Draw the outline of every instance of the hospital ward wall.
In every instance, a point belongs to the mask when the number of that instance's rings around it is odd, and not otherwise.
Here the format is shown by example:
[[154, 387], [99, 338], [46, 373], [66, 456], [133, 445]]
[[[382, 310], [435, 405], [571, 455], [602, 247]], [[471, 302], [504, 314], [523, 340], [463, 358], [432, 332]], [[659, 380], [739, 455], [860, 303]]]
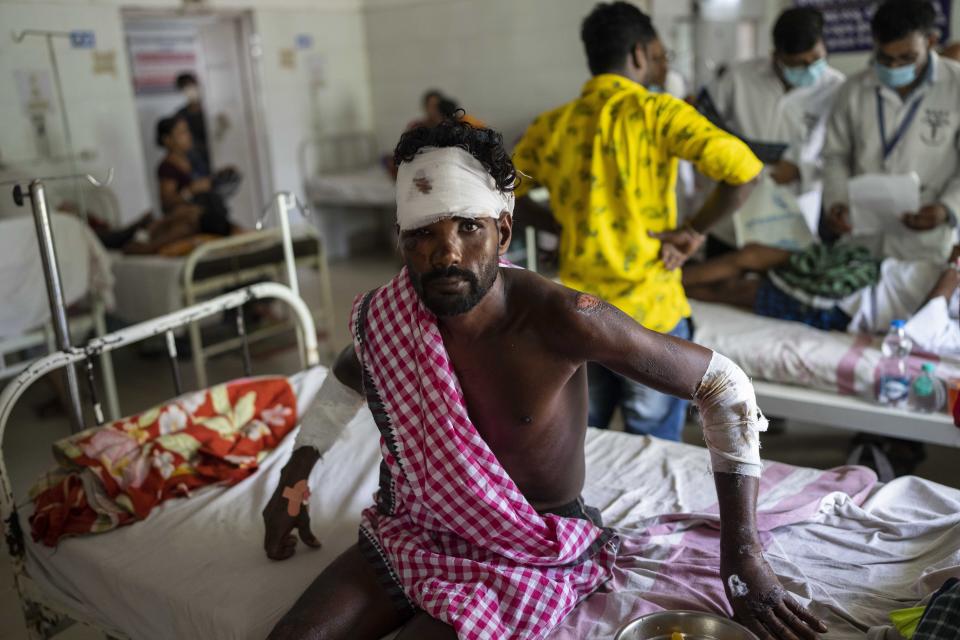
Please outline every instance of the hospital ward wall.
[[[93, 49], [72, 49], [68, 40], [55, 40], [74, 147], [77, 152], [94, 151], [94, 157], [79, 161], [80, 170], [102, 175], [110, 166], [116, 170], [114, 189], [120, 202], [122, 221], [130, 221], [151, 206], [147, 180], [154, 180], [156, 168], [146, 166], [138, 125], [120, 9], [180, 10], [180, 0], [65, 0], [59, 3], [0, 0], [0, 78], [8, 89], [0, 93], [0, 113], [5, 119], [0, 131], [0, 178], [63, 174], [69, 171], [69, 162], [41, 159], [29, 113], [16, 84], [23, 71], [38, 71], [51, 80], [50, 105], [45, 120], [52, 157], [63, 156], [65, 147], [44, 38], [33, 38], [15, 45], [9, 31], [28, 29], [67, 31], [81, 29], [96, 32]], [[256, 62], [260, 103], [253, 106], [261, 112], [273, 189], [303, 191], [296, 158], [298, 146], [305, 137], [322, 132], [372, 129], [372, 107], [363, 17], [359, 0], [212, 0], [204, 9], [251, 9], [260, 52]], [[20, 213], [4, 195], [0, 199], [0, 216]]]
[[365, 12], [371, 74], [374, 118], [379, 146], [391, 150], [408, 122], [419, 117], [422, 92], [433, 87], [457, 99], [467, 112], [503, 132], [508, 144], [512, 144], [536, 114], [574, 98], [589, 75], [579, 38], [580, 23], [597, 0], [380, 0], [368, 0]]
[[[45, 37], [29, 37], [17, 45], [10, 32], [31, 29], [62, 31], [81, 29], [95, 31], [94, 49], [74, 49], [66, 39], [54, 39], [74, 149], [92, 159], [79, 162], [80, 170], [102, 175], [110, 166], [115, 169], [115, 190], [122, 211], [131, 218], [149, 206], [145, 171], [119, 9], [115, 6], [76, 1], [63, 4], [36, 2], [0, 2], [0, 81], [5, 90], [0, 91], [0, 112], [4, 120], [0, 132], [0, 176], [18, 178], [66, 174], [70, 172], [59, 105], [56, 99]], [[26, 103], [29, 99], [29, 78], [32, 71], [39, 79], [41, 96], [49, 103], [43, 118], [52, 159], [43, 159]], [[15, 208], [5, 190], [0, 196], [0, 214], [14, 214], [24, 211]]]
[[[302, 182], [297, 157], [299, 147], [306, 138], [332, 133], [372, 131], [373, 114], [365, 32], [360, 8], [341, 5], [325, 9], [289, 8], [255, 10], [255, 25], [261, 42], [260, 71], [264, 118], [268, 135], [269, 156], [276, 188], [302, 193]], [[296, 49], [296, 39], [302, 35], [309, 35], [310, 47]]]

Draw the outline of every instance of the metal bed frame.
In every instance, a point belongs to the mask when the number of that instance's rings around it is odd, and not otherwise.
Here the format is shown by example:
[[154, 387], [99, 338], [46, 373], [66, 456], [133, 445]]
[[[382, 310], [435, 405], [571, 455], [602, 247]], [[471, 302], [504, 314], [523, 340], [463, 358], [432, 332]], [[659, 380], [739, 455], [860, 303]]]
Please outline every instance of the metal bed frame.
[[[7, 547], [12, 561], [14, 581], [24, 614], [29, 637], [33, 640], [50, 638], [72, 624], [79, 623], [101, 630], [112, 638], [125, 638], [123, 634], [104, 628], [82, 612], [73, 610], [47, 597], [27, 572], [24, 536], [2, 446], [3, 437], [15, 405], [30, 386], [50, 372], [61, 370], [72, 371], [77, 364], [85, 365], [89, 380], [93, 380], [95, 360], [117, 349], [158, 336], [165, 336], [168, 344], [174, 387], [178, 395], [182, 392], [177, 355], [174, 345], [174, 332], [179, 328], [242, 306], [254, 300], [271, 299], [282, 301], [290, 307], [298, 330], [301, 361], [304, 368], [319, 365], [319, 349], [312, 314], [297, 292], [298, 286], [286, 208], [280, 206], [281, 235], [290, 286], [269, 282], [254, 284], [91, 340], [81, 347], [71, 346], [68, 341], [65, 347], [32, 363], [4, 388], [0, 396], [0, 510]], [[41, 236], [42, 245], [50, 256], [53, 274], [59, 273], [52, 236]], [[79, 413], [80, 427], [84, 427], [78, 386], [68, 386], [72, 401]], [[250, 365], [247, 343], [241, 327], [241, 347], [243, 351], [245, 372], [249, 375]], [[96, 423], [103, 423], [102, 412], [95, 410]], [[51, 289], [51, 303], [56, 304], [56, 292]], [[94, 407], [99, 405], [96, 395], [91, 393]]]
[[[52, 323], [48, 323], [42, 327], [17, 336], [0, 341], [0, 380], [6, 380], [13, 377], [27, 368], [33, 359], [26, 359], [11, 363], [6, 362], [8, 355], [18, 353], [25, 350], [41, 347], [51, 353], [57, 350]], [[69, 330], [74, 339], [92, 333], [97, 336], [106, 334], [106, 314], [103, 301], [91, 295], [91, 309], [68, 317]], [[104, 391], [108, 413], [112, 419], [118, 419], [120, 415], [119, 402], [112, 362], [108, 354], [102, 354], [100, 361]]]
[[[188, 255], [181, 275], [185, 306], [190, 306], [220, 291], [263, 279], [279, 281], [285, 276], [295, 294], [300, 295], [296, 267], [301, 266], [313, 268], [318, 273], [321, 304], [313, 316], [315, 326], [320, 327], [325, 334], [323, 358], [332, 362], [333, 308], [331, 286], [324, 245], [317, 232], [308, 226], [306, 238], [288, 242], [283, 239], [290, 236], [289, 212], [296, 208], [306, 211], [306, 207], [290, 193], [278, 193], [257, 224], [258, 231], [229, 237], [200, 245]], [[207, 387], [206, 360], [237, 349], [244, 337], [248, 343], [268, 338], [290, 329], [289, 322], [274, 323], [247, 334], [238, 315], [238, 336], [204, 347], [200, 322], [192, 322], [189, 326], [191, 353], [198, 388]], [[279, 229], [260, 230], [267, 214], [275, 208], [278, 213]], [[207, 268], [214, 260], [222, 260], [231, 268], [209, 273]], [[283, 248], [280, 256], [273, 255], [277, 247]]]
[[370, 132], [349, 132], [308, 138], [300, 142], [298, 150], [298, 163], [302, 179], [321, 173], [361, 169], [375, 163], [377, 159], [377, 147], [374, 134]]

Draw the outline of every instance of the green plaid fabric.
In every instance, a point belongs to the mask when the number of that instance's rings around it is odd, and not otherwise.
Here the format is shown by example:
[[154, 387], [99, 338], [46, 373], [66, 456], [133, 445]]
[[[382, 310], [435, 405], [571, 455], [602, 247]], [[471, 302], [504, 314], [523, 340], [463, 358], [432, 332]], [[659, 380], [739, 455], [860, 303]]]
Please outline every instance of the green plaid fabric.
[[927, 608], [912, 640], [955, 640], [960, 637], [960, 582], [954, 579], [936, 594]]
[[880, 261], [874, 259], [866, 248], [844, 244], [838, 244], [830, 246], [819, 244], [792, 255], [787, 265], [774, 270], [775, 274], [785, 283], [791, 287], [812, 295], [833, 299], [842, 299], [858, 290], [876, 283], [879, 277]]

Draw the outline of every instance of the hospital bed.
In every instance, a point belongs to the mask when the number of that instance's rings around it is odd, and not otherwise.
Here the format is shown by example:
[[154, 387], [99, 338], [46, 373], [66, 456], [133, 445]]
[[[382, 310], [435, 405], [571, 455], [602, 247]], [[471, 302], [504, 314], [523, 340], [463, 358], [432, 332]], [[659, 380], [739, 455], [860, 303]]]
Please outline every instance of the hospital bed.
[[[759, 405], [766, 415], [847, 430], [960, 448], [960, 430], [946, 413], [925, 414], [882, 406], [874, 400], [879, 371], [881, 337], [822, 331], [800, 323], [763, 317], [727, 305], [690, 300], [694, 330], [693, 341], [723, 354], [735, 361], [753, 380]], [[908, 360], [911, 375], [917, 375], [923, 362], [935, 362], [940, 379], [960, 378], [960, 361], [915, 351]], [[526, 265], [536, 265], [538, 257], [538, 234], [531, 226], [525, 230]]]
[[[0, 271], [3, 275], [0, 291], [3, 306], [0, 312], [0, 380], [9, 379], [22, 371], [41, 353], [54, 352], [56, 345], [34, 219], [28, 216], [0, 219]], [[90, 229], [77, 216], [54, 213], [50, 215], [50, 225], [67, 268], [61, 274], [66, 305], [70, 307], [67, 319], [72, 340], [85, 340], [92, 332], [102, 336], [106, 331], [105, 311], [113, 305], [113, 283], [106, 253]], [[107, 406], [110, 415], [116, 419], [120, 415], [111, 359], [105, 354], [100, 360]]]
[[380, 240], [393, 238], [393, 224], [392, 213], [395, 206], [395, 181], [388, 172], [378, 152], [374, 135], [368, 132], [349, 132], [309, 138], [303, 141], [298, 150], [298, 164], [304, 184], [304, 193], [312, 208], [320, 213], [324, 236], [330, 238], [330, 254], [339, 258], [349, 254], [351, 236], [362, 230], [372, 231]]
[[[48, 372], [156, 336], [171, 335], [177, 328], [243, 305], [251, 300], [273, 298], [289, 304], [303, 337], [302, 371], [291, 378], [301, 416], [328, 372], [318, 365], [318, 349], [311, 313], [288, 286], [261, 282], [127, 328], [33, 363], [0, 393], [0, 507], [17, 590], [31, 638], [47, 638], [76, 622], [101, 630], [112, 638], [162, 639], [171, 638], [262, 638], [325, 566], [356, 540], [360, 509], [371, 504], [379, 473], [379, 435], [368, 409], [361, 410], [312, 473], [311, 520], [324, 546], [317, 550], [300, 549], [294, 559], [275, 563], [264, 557], [261, 512], [272, 493], [295, 440], [292, 433], [262, 461], [256, 474], [231, 487], [206, 487], [189, 498], [164, 501], [146, 520], [106, 533], [63, 540], [55, 550], [38, 544], [28, 537], [30, 505], [25, 495], [14, 496], [2, 442], [14, 406], [31, 384]], [[880, 486], [872, 472], [859, 466], [823, 471], [767, 462], [762, 480], [758, 520], [767, 557], [785, 585], [832, 626], [828, 639], [862, 638], [869, 628], [883, 626], [890, 609], [911, 606], [938, 587], [946, 577], [960, 573], [960, 491], [911, 477]], [[609, 638], [623, 621], [656, 609], [700, 609], [729, 614], [718, 576], [717, 506], [705, 448], [591, 429], [586, 438], [587, 479], [584, 496], [622, 536], [622, 552], [609, 587], [589, 597], [551, 637], [563, 639]]]
[[[144, 521], [106, 533], [63, 540], [55, 550], [35, 543], [19, 532], [29, 530], [29, 507], [15, 501], [6, 474], [0, 474], [2, 505], [17, 585], [32, 638], [44, 638], [74, 621], [100, 629], [111, 637], [159, 640], [168, 638], [261, 639], [326, 565], [357, 540], [359, 511], [370, 504], [379, 478], [379, 434], [366, 408], [352, 420], [344, 436], [315, 467], [309, 483], [316, 489], [310, 504], [312, 525], [324, 547], [314, 550], [301, 547], [293, 559], [276, 563], [264, 557], [261, 512], [272, 493], [294, 442], [292, 433], [263, 461], [257, 474], [231, 487], [207, 487], [188, 498], [165, 502]], [[825, 619], [831, 628], [826, 640], [860, 640], [870, 628], [885, 626], [890, 610], [914, 605], [949, 576], [960, 574], [960, 492], [913, 477], [878, 486], [871, 471], [855, 466], [826, 472], [767, 462], [762, 483], [759, 521], [768, 560], [787, 588]], [[587, 476], [584, 501], [601, 509], [605, 522], [623, 533], [623, 552], [609, 589], [589, 597], [551, 637], [566, 640], [610, 637], [621, 622], [657, 609], [699, 609], [728, 614], [719, 579], [714, 578], [717, 562], [716, 499], [708, 469], [708, 453], [699, 447], [590, 428], [586, 441]], [[292, 377], [301, 415], [328, 371], [314, 366]], [[7, 423], [10, 393], [0, 399], [0, 434]]]
[[[881, 406], [874, 399], [880, 359], [880, 337], [821, 331], [800, 323], [763, 317], [725, 305], [691, 301], [695, 341], [730, 357], [754, 378], [759, 404], [767, 415], [791, 419], [849, 430], [955, 447], [960, 447], [960, 431], [946, 413], [924, 414]], [[960, 378], [960, 362], [927, 354], [913, 353], [908, 360], [911, 373], [915, 375], [924, 361], [936, 362], [938, 375], [943, 378]]]
[[395, 185], [379, 157], [374, 136], [368, 132], [351, 132], [311, 138], [303, 141], [298, 149], [298, 159], [307, 197], [315, 205], [358, 206], [393, 206], [395, 199]]
[[[116, 280], [116, 315], [127, 322], [136, 322], [161, 315], [208, 298], [222, 291], [260, 280], [281, 281], [288, 277], [279, 228], [249, 232], [203, 243], [185, 257], [147, 256], [114, 254], [113, 259], [113, 273]], [[329, 339], [332, 334], [332, 299], [324, 245], [316, 231], [308, 226], [297, 230], [293, 245], [296, 268], [313, 270], [319, 299], [313, 308], [315, 324], [326, 338], [324, 356], [329, 359], [332, 355]], [[240, 343], [240, 335], [205, 344], [200, 323], [194, 322], [189, 327], [191, 351], [196, 378], [200, 387], [207, 386], [206, 359], [237, 349]], [[289, 323], [281, 322], [259, 328], [248, 336], [250, 341], [262, 340], [290, 329]]]

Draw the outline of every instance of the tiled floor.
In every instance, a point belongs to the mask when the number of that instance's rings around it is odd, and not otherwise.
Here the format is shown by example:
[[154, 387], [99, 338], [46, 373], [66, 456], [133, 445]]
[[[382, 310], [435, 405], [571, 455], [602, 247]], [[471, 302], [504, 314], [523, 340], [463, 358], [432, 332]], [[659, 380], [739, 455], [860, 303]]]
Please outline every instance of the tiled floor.
[[[50, 464], [49, 443], [70, 433], [66, 418], [37, 419], [32, 409], [50, 393], [43, 385], [36, 385], [21, 402], [8, 429], [3, 448], [16, 495], [24, 496], [33, 479]], [[790, 423], [784, 433], [764, 437], [764, 457], [792, 464], [825, 468], [843, 464], [850, 439], [849, 432], [801, 424]], [[389, 257], [335, 263], [331, 267], [335, 313], [334, 342], [337, 349], [348, 344], [347, 318], [354, 296], [383, 283], [396, 272], [397, 262]], [[172, 396], [168, 365], [164, 357], [145, 359], [133, 353], [121, 352], [116, 359], [121, 400], [128, 412], [149, 406]], [[0, 556], [0, 640], [21, 640], [26, 638], [5, 549]], [[928, 457], [916, 474], [960, 489], [960, 471], [956, 464], [956, 451], [931, 445], [928, 449]], [[297, 369], [297, 356], [290, 347], [261, 352], [255, 360], [255, 373], [291, 372]], [[210, 362], [211, 383], [240, 375], [239, 357], [225, 356]], [[73, 627], [57, 637], [64, 640], [87, 640], [103, 636], [88, 629]], [[683, 436], [686, 442], [702, 444], [699, 428], [689, 424]], [[189, 367], [184, 366], [185, 386], [190, 389], [192, 379]]]

